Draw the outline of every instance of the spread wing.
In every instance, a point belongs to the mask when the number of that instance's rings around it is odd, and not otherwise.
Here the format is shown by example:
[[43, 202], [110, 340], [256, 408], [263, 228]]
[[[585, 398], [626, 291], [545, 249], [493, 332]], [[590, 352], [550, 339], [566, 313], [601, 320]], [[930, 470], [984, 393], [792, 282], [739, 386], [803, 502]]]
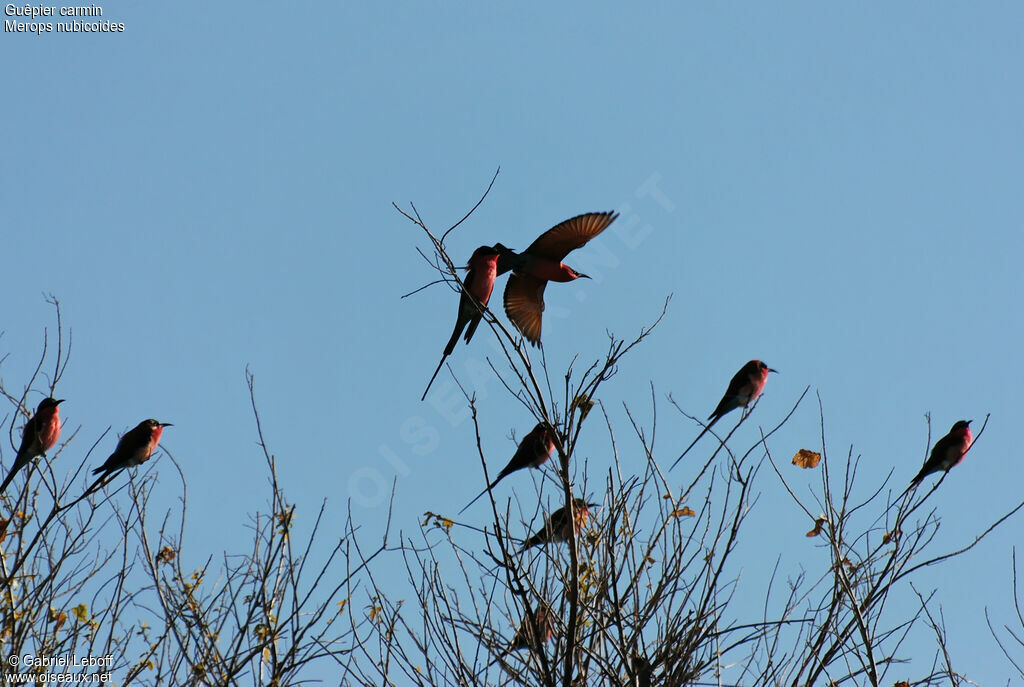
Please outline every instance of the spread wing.
[[540, 339], [542, 320], [542, 313], [544, 309], [543, 292], [547, 282], [530, 275], [522, 275], [513, 273], [509, 278], [504, 293], [504, 308], [509, 319], [531, 344], [537, 345]]
[[524, 251], [532, 255], [559, 261], [563, 260], [567, 254], [573, 250], [581, 247], [604, 230], [617, 218], [618, 214], [614, 212], [582, 214], [562, 222], [541, 235]]

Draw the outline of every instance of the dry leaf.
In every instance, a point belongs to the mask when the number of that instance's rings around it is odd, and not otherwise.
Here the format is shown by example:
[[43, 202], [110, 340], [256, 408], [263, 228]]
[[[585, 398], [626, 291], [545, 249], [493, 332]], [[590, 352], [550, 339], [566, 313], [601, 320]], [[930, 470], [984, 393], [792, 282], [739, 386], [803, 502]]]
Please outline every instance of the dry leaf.
[[67, 615], [62, 611], [58, 611], [56, 608], [50, 607], [50, 620], [56, 624], [54, 630], [55, 632], [61, 628], [66, 621]]
[[814, 468], [819, 464], [822, 454], [805, 449], [801, 449], [793, 456], [792, 463], [797, 466], [806, 469]]
[[902, 532], [897, 528], [890, 532], [885, 533], [882, 539], [882, 543], [886, 544], [892, 541], [894, 542], [898, 540]]
[[695, 512], [691, 508], [687, 507], [683, 507], [683, 508], [675, 510], [670, 513], [670, 516], [675, 517], [691, 517], [695, 516]]
[[821, 517], [821, 518], [816, 519], [814, 529], [806, 534], [807, 537], [815, 537], [821, 534], [823, 527], [826, 522], [825, 518]]

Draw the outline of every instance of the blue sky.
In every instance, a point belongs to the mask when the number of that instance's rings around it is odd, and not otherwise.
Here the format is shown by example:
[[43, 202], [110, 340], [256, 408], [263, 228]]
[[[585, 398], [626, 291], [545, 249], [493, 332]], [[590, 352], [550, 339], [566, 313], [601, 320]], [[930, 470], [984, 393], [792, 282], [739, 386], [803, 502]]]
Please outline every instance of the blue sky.
[[[627, 431], [623, 402], [647, 416], [652, 379], [661, 405], [656, 454], [667, 467], [697, 429], [668, 408], [667, 392], [692, 414], [708, 414], [741, 364], [758, 357], [777, 369], [754, 418], [768, 427], [781, 417], [808, 384], [822, 396], [829, 449], [839, 459], [853, 445], [866, 479], [893, 471], [900, 489], [925, 458], [926, 411], [938, 437], [956, 420], [992, 418], [985, 437], [936, 493], [942, 550], [958, 548], [1021, 498], [1014, 475], [1022, 417], [1020, 256], [1024, 250], [1023, 9], [1017, 4], [658, 4], [640, 9], [593, 3], [479, 5], [469, 3], [315, 4], [187, 3], [105, 4], [104, 18], [125, 23], [123, 35], [2, 35], [3, 152], [0, 158], [5, 296], [1, 320], [5, 383], [16, 387], [31, 369], [52, 314], [41, 294], [59, 296], [74, 337], [71, 365], [59, 391], [69, 423], [83, 425], [82, 450], [109, 425], [119, 433], [149, 416], [175, 423], [163, 437], [190, 477], [194, 548], [215, 551], [238, 544], [248, 513], [266, 504], [265, 476], [242, 372], [253, 370], [265, 430], [287, 494], [310, 514], [324, 497], [340, 520], [348, 500], [371, 531], [384, 515], [383, 492], [397, 476], [397, 524], [411, 533], [424, 510], [453, 514], [483, 486], [469, 423], [452, 415], [452, 378], [443, 371], [427, 403], [418, 399], [452, 329], [457, 298], [440, 286], [400, 301], [400, 297], [434, 278], [414, 250], [426, 241], [390, 204], [414, 202], [430, 226], [441, 231], [471, 208], [499, 164], [502, 170], [488, 199], [448, 241], [457, 263], [483, 242], [523, 249], [543, 230], [580, 212], [618, 209], [623, 217], [569, 263], [597, 278], [548, 289], [543, 342], [553, 370], [604, 352], [607, 330], [628, 338], [656, 317], [666, 296], [674, 294], [665, 323], [602, 392], [615, 427]], [[940, 591], [955, 661], [979, 684], [1003, 684], [1011, 673], [984, 625], [983, 607], [1001, 610], [1010, 602], [1010, 550], [1023, 526], [1016, 518], [975, 551], [921, 578]], [[773, 536], [751, 535], [749, 558], [814, 566], [806, 520], [775, 481], [766, 478], [758, 506]], [[500, 467], [534, 421], [492, 380], [480, 383], [486, 448]], [[804, 404], [774, 445], [783, 457], [821, 442], [814, 402]], [[594, 423], [579, 449], [597, 471], [608, 462], [607, 432]], [[484, 329], [450, 359], [460, 374], [491, 351]], [[530, 497], [533, 483], [523, 476], [500, 493]], [[465, 515], [482, 526], [488, 512], [482, 501]], [[216, 531], [194, 525], [236, 512]], [[741, 444], [756, 438], [756, 422], [740, 431]]]

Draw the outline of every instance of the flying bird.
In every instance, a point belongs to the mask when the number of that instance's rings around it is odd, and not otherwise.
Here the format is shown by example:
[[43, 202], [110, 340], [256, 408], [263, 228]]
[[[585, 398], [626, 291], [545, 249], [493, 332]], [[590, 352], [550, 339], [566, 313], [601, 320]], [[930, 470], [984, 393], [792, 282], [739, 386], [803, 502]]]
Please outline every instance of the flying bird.
[[497, 274], [497, 264], [499, 253], [497, 247], [481, 246], [474, 251], [469, 261], [467, 274], [463, 283], [456, 323], [453, 333], [444, 350], [442, 357], [423, 394], [421, 401], [425, 399], [430, 387], [438, 374], [445, 360], [453, 351], [462, 330], [466, 328], [464, 340], [469, 343], [482, 318], [484, 308], [487, 306]]
[[560, 508], [546, 517], [544, 526], [525, 541], [522, 549], [525, 550], [541, 544], [569, 541], [573, 529], [577, 536], [589, 517], [589, 509], [599, 507], [599, 503], [587, 503], [583, 498], [573, 498], [573, 506], [576, 518], [572, 518], [565, 507]]
[[93, 474], [104, 473], [104, 477], [109, 474], [126, 467], [136, 466], [148, 460], [158, 445], [164, 427], [173, 426], [169, 423], [161, 423], [154, 419], [146, 419], [121, 437], [114, 452], [110, 455], [103, 465], [93, 470]]
[[43, 455], [55, 445], [59, 438], [62, 426], [58, 406], [65, 400], [48, 397], [40, 402], [35, 413], [26, 424], [23, 431], [22, 440], [14, 462], [10, 471], [0, 486], [0, 493], [4, 492], [17, 473], [33, 459]]
[[972, 444], [973, 438], [969, 425], [971, 421], [960, 420], [953, 425], [949, 433], [936, 442], [928, 459], [924, 464], [920, 471], [911, 481], [909, 489], [917, 486], [926, 475], [942, 470], [947, 472], [962, 461]]
[[708, 417], [709, 422], [697, 437], [672, 465], [672, 469], [722, 416], [739, 407], [747, 408], [756, 401], [763, 391], [770, 373], [778, 371], [768, 367], [765, 363], [759, 360], [751, 360], [738, 371], [731, 380], [725, 393], [715, 409]]
[[495, 247], [502, 253], [498, 265], [498, 274], [512, 270], [504, 291], [504, 308], [510, 320], [529, 342], [535, 346], [539, 344], [544, 306], [543, 293], [548, 281], [567, 282], [589, 277], [561, 262], [571, 251], [581, 247], [608, 227], [619, 215], [613, 212], [582, 214], [565, 221], [542, 234], [523, 252], [518, 254], [497, 243]]
[[519, 444], [515, 453], [508, 463], [487, 487], [459, 512], [460, 515], [481, 497], [488, 492], [505, 477], [514, 472], [527, 467], [537, 468], [544, 464], [551, 456], [555, 449], [555, 443], [551, 432], [545, 427], [544, 423], [538, 423], [523, 439]]

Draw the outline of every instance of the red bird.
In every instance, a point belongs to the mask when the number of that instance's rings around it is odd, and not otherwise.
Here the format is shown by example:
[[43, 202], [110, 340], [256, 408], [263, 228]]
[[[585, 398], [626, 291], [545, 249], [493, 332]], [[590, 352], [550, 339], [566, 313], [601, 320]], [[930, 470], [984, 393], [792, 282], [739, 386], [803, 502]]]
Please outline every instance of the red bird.
[[548, 281], [565, 282], [588, 277], [561, 262], [569, 252], [582, 246], [606, 229], [619, 214], [612, 212], [582, 214], [562, 222], [541, 235], [521, 254], [517, 254], [498, 243], [495, 247], [503, 254], [499, 262], [499, 274], [513, 269], [513, 275], [509, 278], [504, 293], [504, 305], [507, 316], [528, 341], [535, 346], [539, 344], [544, 306], [543, 293]]
[[505, 477], [511, 473], [527, 467], [538, 468], [549, 460], [555, 449], [555, 443], [551, 432], [545, 427], [544, 423], [538, 423], [521, 441], [515, 453], [508, 463], [487, 487], [459, 512], [460, 515], [481, 497], [488, 492]]
[[[528, 616], [524, 616], [507, 651], [514, 651], [525, 648], [534, 648], [549, 641], [554, 636], [554, 628], [551, 609], [546, 603], [540, 601], [533, 615], [533, 623], [531, 624]], [[541, 639], [539, 643], [534, 640], [534, 626], [541, 635]]]
[[971, 421], [960, 420], [953, 425], [949, 433], [936, 442], [929, 457], [918, 474], [911, 481], [910, 488], [916, 487], [926, 475], [942, 470], [947, 472], [962, 461], [972, 444], [973, 438], [969, 425]]
[[698, 436], [673, 464], [671, 470], [722, 416], [739, 407], [747, 408], [759, 398], [766, 384], [769, 373], [778, 372], [759, 360], [751, 360], [742, 367], [731, 380], [724, 395], [715, 409], [708, 417], [710, 421]]
[[575, 512], [575, 519], [571, 518], [564, 506], [546, 517], [544, 527], [526, 540], [522, 548], [526, 550], [534, 546], [551, 542], [562, 542], [570, 540], [571, 532], [570, 525], [574, 522], [574, 532], [578, 535], [589, 517], [589, 509], [599, 507], [599, 503], [587, 503], [584, 499], [573, 498], [573, 508]]
[[446, 359], [452, 352], [463, 329], [466, 328], [465, 341], [469, 343], [482, 318], [484, 308], [487, 306], [497, 274], [497, 264], [499, 253], [497, 247], [481, 246], [474, 251], [468, 263], [468, 271], [462, 288], [457, 319], [453, 333], [443, 353], [442, 357], [423, 394], [421, 401], [425, 399], [428, 391]]
[[121, 437], [114, 452], [110, 455], [103, 465], [93, 470], [93, 474], [104, 473], [104, 477], [109, 474], [124, 468], [136, 466], [148, 460], [158, 445], [164, 427], [173, 426], [169, 423], [161, 423], [154, 419], [146, 419]]
[[35, 413], [25, 425], [21, 443], [11, 470], [0, 486], [0, 493], [4, 492], [17, 473], [34, 458], [45, 455], [58, 441], [61, 431], [61, 423], [58, 406], [64, 399], [58, 400], [48, 396], [40, 402]]

